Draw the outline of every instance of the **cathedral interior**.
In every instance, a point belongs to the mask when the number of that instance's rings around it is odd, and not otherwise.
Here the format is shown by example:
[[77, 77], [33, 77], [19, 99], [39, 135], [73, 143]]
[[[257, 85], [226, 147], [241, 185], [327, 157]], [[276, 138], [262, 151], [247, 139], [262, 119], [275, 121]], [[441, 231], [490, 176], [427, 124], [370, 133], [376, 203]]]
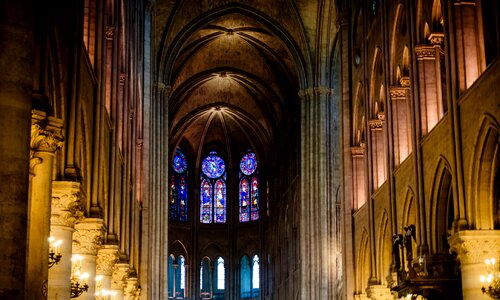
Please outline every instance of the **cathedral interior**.
[[493, 0], [255, 0], [20, 0], [0, 2], [0, 153], [6, 157], [0, 172], [0, 259], [0, 299], [75, 299], [98, 300], [181, 299], [325, 300], [330, 299], [442, 299], [459, 300], [500, 299], [500, 177], [500, 1]]

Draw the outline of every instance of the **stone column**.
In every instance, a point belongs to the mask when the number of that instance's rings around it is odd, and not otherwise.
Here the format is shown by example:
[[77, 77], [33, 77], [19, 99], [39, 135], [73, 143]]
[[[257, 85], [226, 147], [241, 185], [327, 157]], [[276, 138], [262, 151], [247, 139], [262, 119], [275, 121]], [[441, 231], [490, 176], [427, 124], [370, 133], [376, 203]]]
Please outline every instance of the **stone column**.
[[95, 300], [95, 288], [96, 266], [97, 251], [101, 248], [104, 239], [105, 229], [104, 221], [102, 219], [94, 218], [88, 218], [75, 225], [76, 230], [73, 235], [73, 254], [79, 254], [83, 256], [82, 267], [82, 272], [87, 272], [89, 276], [88, 279], [88, 291], [82, 294], [78, 299]]
[[127, 284], [126, 280], [127, 280], [130, 271], [129, 264], [125, 263], [116, 263], [114, 271], [112, 277], [111, 287], [111, 291], [115, 293], [116, 295], [115, 300], [123, 300], [124, 298], [124, 290]]
[[75, 223], [82, 219], [85, 205], [85, 201], [80, 182], [64, 181], [54, 181], [52, 184], [52, 195], [50, 235], [56, 240], [61, 240], [61, 261], [49, 269], [48, 290], [48, 299], [68, 299], [70, 295], [71, 259], [72, 255], [72, 242]]
[[16, 300], [25, 298], [27, 234], [29, 175], [29, 149], [31, 120], [33, 72], [32, 66], [35, 49], [33, 32], [34, 8], [33, 1], [3, 1], [0, 10], [0, 70], [4, 70], [0, 74], [0, 151], [3, 163], [0, 172], [0, 262], [2, 268], [0, 275], [0, 299], [7, 299]]
[[392, 130], [394, 153], [394, 163], [396, 167], [407, 158], [412, 149], [411, 138], [410, 108], [408, 99], [409, 95], [409, 86], [392, 86], [390, 89], [390, 93], [392, 116]]
[[444, 34], [435, 33], [430, 36], [432, 44], [417, 45], [415, 48], [417, 59], [419, 90], [421, 125], [422, 136], [428, 133], [438, 122], [447, 110], [446, 93], [446, 89], [443, 89], [443, 80], [445, 80], [444, 52], [441, 46], [444, 38]]
[[335, 200], [336, 187], [339, 183], [333, 182], [335, 166], [334, 159], [331, 154], [333, 145], [335, 109], [332, 96], [333, 90], [327, 87], [314, 87], [299, 91], [301, 102], [301, 163], [300, 228], [299, 240], [301, 257], [308, 258], [300, 260], [300, 299], [333, 299], [337, 292], [332, 286], [337, 286], [339, 278], [334, 273], [336, 269], [335, 260], [332, 254], [336, 248], [335, 223], [331, 223], [334, 213], [330, 208]]
[[373, 191], [375, 191], [385, 182], [386, 178], [386, 167], [385, 158], [383, 130], [384, 122], [384, 115], [380, 113], [379, 118], [370, 120], [368, 122], [371, 132], [371, 155], [372, 169]]
[[[112, 279], [113, 272], [116, 264], [119, 260], [119, 247], [116, 245], [105, 245], [98, 251], [97, 258], [96, 274], [101, 277], [99, 290], [100, 289], [101, 293], [104, 290], [111, 291]], [[96, 293], [98, 290], [96, 288]]]
[[485, 259], [494, 258], [498, 261], [500, 260], [500, 230], [465, 230], [456, 233], [449, 237], [450, 251], [457, 253], [461, 271], [462, 281], [462, 288], [463, 300], [468, 300], [491, 299], [481, 292], [481, 288], [483, 284], [480, 281], [480, 276], [487, 274]]
[[26, 299], [39, 299], [44, 298], [41, 292], [43, 284], [44, 286], [48, 277], [48, 257], [49, 249], [48, 240], [50, 228], [53, 162], [56, 150], [62, 146], [62, 120], [46, 116], [44, 112], [33, 110], [30, 147], [30, 156], [33, 163], [31, 172], [29, 206], [28, 233], [27, 238], [29, 247], [27, 251]]
[[352, 184], [353, 204], [353, 208], [357, 210], [366, 203], [366, 197], [365, 174], [365, 161], [364, 157], [365, 153], [365, 145], [364, 144], [357, 146], [351, 147], [352, 163]]

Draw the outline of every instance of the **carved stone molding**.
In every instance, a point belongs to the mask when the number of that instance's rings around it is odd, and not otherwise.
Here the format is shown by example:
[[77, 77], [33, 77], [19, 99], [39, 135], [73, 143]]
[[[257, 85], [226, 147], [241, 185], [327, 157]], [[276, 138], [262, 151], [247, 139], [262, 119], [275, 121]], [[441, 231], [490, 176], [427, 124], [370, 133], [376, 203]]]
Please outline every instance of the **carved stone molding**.
[[139, 280], [135, 277], [131, 277], [126, 279], [126, 285], [124, 289], [124, 295], [129, 297], [129, 299], [135, 299], [135, 297], [140, 296], [140, 291], [138, 281]]
[[442, 45], [444, 41], [444, 33], [436, 32], [431, 34], [430, 35], [428, 38], [432, 45]]
[[377, 114], [377, 118], [381, 121], [383, 121], [381, 122], [385, 121], [385, 112], [381, 111], [383, 112], [378, 112]]
[[119, 260], [119, 247], [116, 245], [105, 245], [100, 249], [99, 249], [97, 253], [96, 268], [96, 274], [101, 275], [108, 276], [112, 276], [115, 266], [115, 265]]
[[440, 45], [435, 44], [437, 45], [419, 45], [415, 47], [415, 51], [418, 60], [432, 59], [436, 59], [436, 54], [444, 54], [440, 46]]
[[467, 230], [463, 231], [460, 231], [449, 237], [448, 239], [450, 246], [450, 252], [456, 252], [457, 256], [461, 263], [461, 265], [470, 264], [484, 263], [485, 259], [493, 257], [496, 258], [500, 257], [500, 231], [488, 230]]
[[63, 121], [59, 119], [47, 116], [45, 112], [34, 110], [33, 109], [32, 114], [31, 136], [30, 143], [30, 157], [31, 159], [35, 158], [36, 151], [54, 153], [58, 148], [62, 147], [64, 139], [62, 131]]
[[378, 119], [373, 119], [368, 121], [369, 126], [371, 130], [380, 130], [382, 129], [383, 121], [377, 118]]
[[155, 87], [157, 91], [163, 94], [168, 97], [170, 96], [171, 90], [171, 86], [169, 85], [167, 85], [161, 82], [157, 82], [156, 84], [155, 82]]
[[81, 185], [79, 182], [63, 181], [54, 181], [52, 188], [51, 217], [51, 225], [56, 225], [69, 227], [73, 228], [75, 223], [83, 219], [85, 203], [83, 193], [81, 189]]
[[106, 26], [105, 36], [106, 40], [111, 41], [113, 40], [115, 31], [115, 27], [113, 26]]
[[74, 226], [76, 230], [73, 235], [73, 252], [79, 254], [93, 255], [97, 255], [97, 251], [101, 248], [104, 238], [105, 228], [103, 219], [92, 218], [88, 218], [79, 223]]
[[352, 148], [351, 146], [351, 151], [352, 157], [363, 157], [365, 153], [365, 147], [363, 146], [353, 146]]
[[399, 82], [402, 87], [410, 87], [410, 77], [408, 76], [404, 76], [402, 77], [401, 77]]
[[130, 271], [129, 264], [123, 263], [117, 263], [115, 266], [114, 272], [112, 274], [111, 290], [123, 290], [125, 287], [127, 283], [126, 281]]
[[408, 88], [397, 86], [391, 86], [389, 90], [390, 98], [392, 100], [405, 100], [407, 95]]
[[124, 86], [126, 81], [126, 74], [124, 73], [120, 73], [119, 78], [119, 84], [120, 86]]
[[306, 96], [313, 97], [311, 96], [318, 95], [332, 95], [334, 90], [331, 88], [324, 86], [319, 86], [317, 87], [313, 87], [300, 90], [299, 91], [298, 93], [299, 97], [303, 98]]

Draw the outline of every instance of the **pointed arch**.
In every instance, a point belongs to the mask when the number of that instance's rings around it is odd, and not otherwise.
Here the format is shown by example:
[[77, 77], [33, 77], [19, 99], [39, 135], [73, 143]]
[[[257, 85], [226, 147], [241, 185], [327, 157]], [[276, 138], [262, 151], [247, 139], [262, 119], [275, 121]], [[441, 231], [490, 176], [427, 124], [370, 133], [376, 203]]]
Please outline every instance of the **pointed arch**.
[[452, 186], [452, 175], [451, 168], [446, 158], [440, 156], [434, 177], [432, 188], [430, 213], [429, 224], [430, 232], [426, 235], [430, 237], [430, 245], [429, 245], [431, 253], [444, 253], [448, 248], [447, 237], [448, 233], [451, 228], [451, 223], [455, 220], [453, 199]]
[[500, 125], [498, 120], [493, 116], [489, 114], [483, 114], [474, 146], [474, 150], [471, 158], [470, 189], [466, 211], [469, 224], [473, 229], [491, 230], [500, 228], [500, 221], [499, 217], [500, 209], [500, 194], [498, 186], [500, 182]]
[[358, 294], [362, 294], [368, 286], [368, 282], [370, 278], [371, 272], [371, 264], [370, 249], [367, 231], [366, 228], [363, 228], [360, 245], [358, 252], [357, 265], [356, 272], [357, 270], [356, 283], [356, 290]]
[[[418, 219], [417, 212], [417, 203], [415, 200], [415, 195], [411, 187], [408, 187], [407, 190], [404, 202], [403, 210], [400, 224], [398, 224], [398, 232], [403, 232], [403, 228], [411, 224], [416, 224]], [[417, 234], [417, 238], [418, 240], [418, 236]]]
[[379, 277], [383, 282], [389, 273], [390, 275], [391, 270], [392, 260], [391, 255], [392, 247], [392, 234], [390, 228], [390, 223], [387, 212], [385, 208], [380, 219], [378, 228], [377, 241], [377, 247], [378, 255], [377, 255], [380, 259], [376, 260], [378, 264], [377, 269], [379, 273], [378, 279]]

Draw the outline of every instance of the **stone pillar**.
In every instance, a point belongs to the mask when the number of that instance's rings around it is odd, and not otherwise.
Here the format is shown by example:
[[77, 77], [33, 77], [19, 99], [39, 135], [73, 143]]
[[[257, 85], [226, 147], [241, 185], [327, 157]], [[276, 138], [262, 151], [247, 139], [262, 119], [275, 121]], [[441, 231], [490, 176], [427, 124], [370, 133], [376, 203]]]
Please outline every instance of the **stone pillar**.
[[0, 151], [3, 163], [0, 172], [0, 262], [2, 269], [0, 276], [0, 299], [7, 299], [16, 300], [25, 298], [26, 268], [27, 233], [29, 181], [29, 152], [32, 98], [34, 42], [34, 8], [33, 1], [3, 1], [0, 10], [0, 70], [4, 70], [0, 74]]
[[432, 44], [419, 45], [415, 47], [417, 59], [419, 90], [421, 125], [422, 136], [429, 132], [438, 122], [447, 110], [446, 94], [446, 90], [443, 86], [443, 82], [446, 78], [445, 74], [444, 57], [444, 53], [441, 45], [444, 38], [443, 34], [434, 33], [430, 37]]
[[371, 132], [371, 147], [372, 169], [373, 191], [375, 191], [385, 182], [386, 178], [386, 167], [385, 158], [383, 128], [384, 124], [384, 114], [379, 114], [379, 118], [367, 121], [369, 125]]
[[409, 95], [409, 86], [392, 86], [390, 89], [390, 93], [392, 116], [392, 130], [394, 153], [394, 163], [396, 167], [407, 158], [412, 149], [411, 138], [410, 108], [408, 99]]
[[366, 203], [366, 196], [365, 173], [365, 158], [364, 160], [365, 152], [365, 145], [363, 144], [359, 146], [351, 147], [352, 163], [352, 191], [354, 203], [353, 204], [353, 209], [358, 209]]
[[460, 263], [460, 267], [462, 279], [462, 288], [463, 300], [469, 300], [490, 299], [488, 296], [482, 293], [481, 288], [483, 284], [480, 281], [480, 276], [487, 274], [485, 259], [494, 258], [498, 261], [500, 260], [500, 230], [465, 230], [456, 233], [449, 237], [450, 251], [457, 253]]
[[335, 223], [330, 223], [335, 213], [331, 208], [335, 200], [336, 187], [339, 183], [333, 182], [335, 168], [332, 153], [334, 130], [334, 119], [335, 113], [332, 95], [333, 90], [327, 87], [314, 87], [299, 91], [301, 102], [301, 166], [300, 175], [301, 184], [300, 207], [300, 227], [299, 240], [301, 257], [308, 258], [300, 260], [300, 294], [299, 299], [333, 299], [337, 293], [336, 289], [331, 287], [337, 286], [340, 279], [335, 272], [336, 268], [335, 260], [332, 254], [336, 248], [336, 234]]
[[39, 299], [44, 298], [41, 292], [42, 288], [48, 277], [48, 257], [49, 249], [48, 240], [50, 227], [53, 162], [56, 150], [62, 146], [62, 120], [46, 116], [44, 112], [33, 110], [30, 147], [30, 156], [33, 163], [31, 172], [29, 206], [28, 233], [27, 239], [29, 247], [27, 251], [26, 299]]
[[124, 300], [134, 300], [139, 299], [140, 293], [139, 285], [138, 283], [138, 279], [135, 277], [130, 277], [126, 279], [126, 285], [124, 291]]
[[76, 230], [73, 235], [73, 254], [80, 254], [83, 258], [81, 271], [88, 273], [88, 291], [82, 294], [78, 299], [95, 300], [95, 288], [96, 266], [97, 251], [101, 248], [104, 239], [105, 229], [104, 221], [102, 219], [94, 218], [88, 218], [75, 225]]
[[82, 219], [85, 205], [85, 201], [80, 183], [69, 181], [54, 181], [52, 184], [52, 204], [50, 234], [56, 240], [61, 240], [61, 261], [49, 269], [48, 290], [48, 299], [69, 299], [70, 295], [70, 287], [71, 283], [69, 279], [71, 275], [72, 242], [75, 223]]
[[119, 247], [116, 245], [105, 245], [98, 251], [97, 258], [96, 275], [101, 277], [99, 290], [96, 287], [96, 292], [108, 291], [111, 291], [112, 279], [112, 275], [116, 264], [119, 260]]
[[127, 280], [129, 273], [130, 269], [129, 268], [129, 264], [125, 263], [116, 263], [115, 268], [112, 276], [111, 289], [112, 292], [116, 293], [116, 297], [115, 300], [123, 300], [124, 298], [124, 290], [127, 284]]
[[[460, 92], [463, 92], [472, 85], [486, 67], [484, 48], [484, 41], [483, 32], [478, 28], [482, 28], [481, 20], [478, 20], [478, 7], [475, 0], [457, 0], [452, 2], [453, 8], [453, 13], [451, 22], [454, 22], [455, 38], [456, 67], [458, 75], [458, 83]], [[483, 1], [483, 5], [488, 5], [488, 2]]]

